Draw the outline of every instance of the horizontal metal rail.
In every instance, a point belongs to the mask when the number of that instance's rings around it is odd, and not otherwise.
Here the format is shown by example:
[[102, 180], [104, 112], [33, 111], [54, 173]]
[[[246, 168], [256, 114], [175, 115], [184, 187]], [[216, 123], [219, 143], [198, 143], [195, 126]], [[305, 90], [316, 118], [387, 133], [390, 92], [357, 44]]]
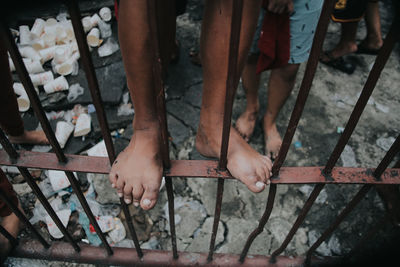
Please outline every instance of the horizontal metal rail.
[[[139, 258], [130, 248], [113, 247], [114, 254], [109, 256], [105, 255], [100, 247], [91, 246], [84, 243], [80, 243], [81, 251], [80, 253], [75, 252], [70, 245], [64, 242], [53, 242], [50, 248], [46, 250], [37, 240], [20, 240], [20, 245], [16, 247], [11, 256], [16, 257], [31, 258], [38, 259], [66, 261], [78, 263], [88, 263], [106, 265], [139, 266], [187, 266], [191, 265], [200, 266], [225, 266], [229, 267], [236, 266], [268, 266], [269, 257], [258, 255], [247, 256], [245, 263], [240, 264], [238, 260], [240, 255], [228, 254], [222, 254], [218, 253], [214, 254], [212, 263], [207, 261], [208, 253], [199, 253], [179, 252], [179, 258], [175, 260], [172, 256], [172, 252], [168, 251], [152, 250], [143, 250], [143, 258]], [[299, 266], [305, 258], [299, 257], [293, 258], [279, 255], [277, 263], [273, 265], [274, 267], [293, 266]], [[313, 262], [318, 262], [322, 259], [313, 258]]]
[[[271, 181], [272, 184], [307, 184], [311, 183], [336, 184], [400, 184], [400, 168], [389, 168], [384, 171], [379, 181], [373, 176], [374, 168], [360, 168], [338, 167], [333, 168], [332, 173], [328, 178], [322, 171], [324, 166], [317, 166], [315, 167], [282, 167], [278, 177], [274, 177]], [[0, 150], [0, 165], [42, 169], [47, 169], [78, 172], [108, 174], [110, 170], [110, 165], [107, 157], [93, 157], [78, 155], [65, 154], [68, 160], [68, 163], [59, 163], [55, 154], [51, 153], [35, 152], [19, 150], [20, 157], [13, 162], [8, 156], [5, 151]], [[166, 177], [210, 178], [214, 178], [235, 179], [226, 171], [223, 172], [218, 170], [218, 161], [208, 160], [171, 160], [171, 168], [164, 173]]]

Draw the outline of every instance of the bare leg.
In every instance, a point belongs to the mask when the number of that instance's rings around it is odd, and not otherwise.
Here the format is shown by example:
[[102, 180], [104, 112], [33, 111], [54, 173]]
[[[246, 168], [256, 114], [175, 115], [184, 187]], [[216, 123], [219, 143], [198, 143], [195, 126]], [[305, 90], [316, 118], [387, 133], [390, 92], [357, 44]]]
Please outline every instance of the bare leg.
[[242, 81], [243, 85], [246, 95], [246, 108], [244, 112], [240, 115], [236, 122], [236, 128], [243, 138], [248, 142], [254, 130], [258, 112], [259, 109], [258, 92], [260, 80], [260, 74], [256, 73], [257, 60], [258, 54], [254, 54], [249, 56], [249, 58], [246, 63], [242, 75]]
[[[135, 116], [133, 122], [134, 133], [128, 146], [118, 157], [113, 165], [109, 176], [113, 187], [116, 187], [120, 197], [124, 197], [126, 203], [134, 203], [136, 207], [140, 204], [143, 209], [151, 209], [156, 203], [162, 176], [162, 163], [160, 157], [160, 131], [155, 101], [154, 79], [152, 70], [153, 52], [151, 48], [147, 6], [147, 1], [121, 0], [120, 5], [119, 23], [118, 24], [122, 56], [126, 73], [128, 86], [130, 91], [135, 110]], [[164, 10], [166, 13], [170, 10]]]
[[[203, 155], [209, 157], [219, 157], [220, 153], [225, 96], [226, 89], [225, 85], [227, 77], [228, 49], [230, 33], [230, 27], [232, 12], [232, 1], [212, 0], [208, 0], [206, 3], [202, 28], [201, 45], [201, 51], [204, 79], [202, 106], [199, 126], [196, 139], [196, 148]], [[235, 129], [231, 128], [229, 141], [228, 158], [227, 168], [233, 176], [243, 182], [252, 192], [260, 192], [265, 188], [265, 184], [269, 182], [271, 163], [268, 158], [260, 154], [250, 147]], [[257, 19], [260, 9], [261, 1], [244, 1], [242, 25], [239, 52], [238, 64], [240, 72], [243, 68], [255, 30]]]
[[266, 155], [272, 159], [276, 158], [279, 152], [282, 142], [282, 140], [276, 126], [276, 119], [282, 106], [283, 106], [290, 94], [294, 86], [295, 81], [296, 77], [300, 64], [289, 64], [285, 66], [277, 69], [272, 69], [270, 77], [268, 87], [268, 100], [267, 110], [264, 116], [263, 123]]
[[376, 2], [368, 2], [365, 15], [365, 18], [367, 30], [367, 35], [360, 45], [368, 49], [380, 49], [383, 44], [382, 36], [381, 31], [380, 15], [379, 10], [379, 3], [378, 1]]
[[[2, 227], [6, 229], [13, 237], [17, 238], [18, 235], [23, 226], [18, 217], [13, 213], [11, 213], [11, 214], [3, 218], [1, 223]], [[2, 235], [0, 233], [0, 258], [6, 257], [10, 251], [11, 247], [11, 245], [8, 239]], [[19, 203], [18, 205], [19, 209], [23, 212], [23, 210]]]
[[24, 134], [17, 136], [9, 136], [10, 142], [17, 144], [35, 144], [42, 145], [49, 144], [49, 142], [44, 132], [40, 130], [38, 131], [30, 131], [24, 130]]
[[[342, 28], [340, 40], [338, 44], [330, 51], [330, 56], [335, 59], [348, 54], [353, 53], [357, 51], [356, 34], [358, 26], [358, 22], [344, 22], [346, 23], [341, 23], [341, 28]], [[322, 55], [321, 59], [324, 63], [328, 61], [332, 58], [328, 58], [326, 55]]]

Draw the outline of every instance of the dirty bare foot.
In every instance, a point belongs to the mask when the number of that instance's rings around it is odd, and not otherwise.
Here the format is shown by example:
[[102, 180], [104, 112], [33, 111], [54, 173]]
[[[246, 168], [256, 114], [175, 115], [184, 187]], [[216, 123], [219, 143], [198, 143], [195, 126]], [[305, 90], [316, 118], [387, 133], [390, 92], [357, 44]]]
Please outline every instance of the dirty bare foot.
[[246, 142], [250, 142], [249, 141], [254, 131], [255, 126], [257, 118], [258, 110], [254, 111], [245, 110], [240, 116], [237, 120], [235, 126], [240, 135], [243, 137]]
[[49, 144], [49, 142], [44, 132], [41, 130], [36, 131], [36, 130], [31, 131], [27, 131], [25, 130], [23, 134], [18, 136], [9, 136], [9, 139], [11, 143], [18, 144], [27, 144], [40, 145], [44, 145]]
[[[8, 216], [4, 217], [1, 224], [3, 228], [5, 228], [13, 237], [17, 238], [18, 234], [22, 228], [24, 226], [23, 225], [17, 216], [13, 213], [12, 213]], [[5, 259], [12, 248], [12, 246], [7, 238], [0, 234], [0, 259]], [[21, 211], [24, 212], [20, 204], [18, 206]]]
[[146, 127], [138, 129], [134, 127], [134, 133], [129, 144], [124, 151], [119, 154], [112, 167], [109, 177], [111, 183], [117, 190], [119, 197], [123, 197], [125, 202], [128, 204], [132, 203], [136, 206], [140, 206], [146, 210], [153, 208], [157, 201], [160, 186], [162, 177], [162, 162], [160, 156], [160, 135], [158, 121]]
[[279, 151], [282, 144], [282, 140], [280, 135], [277, 129], [276, 124], [275, 122], [270, 122], [269, 118], [265, 114], [263, 124], [265, 148], [265, 154], [270, 158], [273, 160], [278, 156]]
[[[264, 190], [266, 184], [270, 183], [269, 177], [272, 166], [271, 162], [269, 158], [260, 154], [256, 151], [248, 144], [244, 140], [235, 129], [231, 127], [227, 160], [227, 168], [233, 177], [237, 178], [242, 182], [253, 192], [260, 192]], [[222, 129], [217, 129], [214, 125], [222, 125], [222, 121], [208, 121], [207, 123], [201, 122], [196, 137], [196, 147], [200, 154], [207, 157], [213, 157], [218, 158], [220, 155]]]

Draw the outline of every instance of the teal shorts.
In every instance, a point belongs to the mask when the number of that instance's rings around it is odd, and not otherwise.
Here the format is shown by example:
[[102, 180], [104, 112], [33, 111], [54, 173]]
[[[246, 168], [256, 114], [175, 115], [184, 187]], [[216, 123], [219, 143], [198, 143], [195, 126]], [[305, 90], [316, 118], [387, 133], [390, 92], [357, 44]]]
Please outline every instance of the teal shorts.
[[[311, 48], [316, 27], [318, 23], [321, 10], [323, 4], [323, 0], [293, 0], [294, 10], [290, 17], [290, 55], [288, 63], [291, 64], [299, 64], [308, 60], [309, 55]], [[255, 35], [250, 49], [250, 53], [253, 54], [259, 53], [258, 42], [260, 35], [265, 11], [263, 8], [258, 19], [258, 23]]]

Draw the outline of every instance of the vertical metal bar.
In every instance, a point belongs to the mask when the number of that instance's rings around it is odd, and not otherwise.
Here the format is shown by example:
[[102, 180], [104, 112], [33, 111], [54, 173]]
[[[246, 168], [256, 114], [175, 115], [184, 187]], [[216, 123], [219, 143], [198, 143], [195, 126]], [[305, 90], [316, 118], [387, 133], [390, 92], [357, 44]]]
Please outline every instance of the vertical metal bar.
[[336, 229], [343, 220], [354, 208], [365, 196], [369, 191], [371, 189], [372, 185], [367, 184], [365, 185], [364, 185], [347, 205], [341, 212], [337, 217], [336, 219], [327, 229], [320, 237], [312, 246], [307, 253], [305, 263], [306, 266], [309, 266], [311, 261], [311, 257], [315, 250], [319, 247], [322, 242], [326, 240], [329, 235]]
[[209, 251], [207, 259], [208, 262], [211, 262], [213, 258], [213, 255], [215, 247], [215, 242], [217, 234], [221, 211], [223, 195], [224, 187], [224, 179], [218, 177], [217, 194], [216, 201], [216, 205], [214, 214], [214, 218], [210, 242]]
[[362, 239], [358, 241], [354, 248], [343, 257], [342, 262], [344, 263], [351, 258], [357, 253], [368, 243], [367, 241], [374, 237], [380, 229], [382, 229], [385, 224], [388, 220], [389, 218], [389, 214], [385, 212], [385, 216], [378, 221], [362, 238]]
[[389, 31], [384, 40], [383, 46], [382, 46], [371, 71], [369, 75], [359, 98], [352, 112], [344, 130], [340, 137], [336, 146], [331, 155], [327, 163], [323, 172], [329, 175], [337, 162], [345, 146], [348, 142], [370, 97], [374, 89], [382, 71], [392, 51], [395, 44], [399, 37], [398, 25], [397, 21], [393, 21]]
[[[1, 28], [3, 39], [5, 42], [21, 80], [30, 100], [33, 109], [40, 122], [45, 133], [59, 161], [63, 163], [67, 163], [67, 159], [60, 146], [50, 126], [50, 124], [44, 112], [39, 99], [34, 88], [20, 54], [9, 29], [4, 20], [1, 20]], [[79, 200], [96, 232], [102, 241], [109, 255], [112, 255], [112, 250], [100, 228], [94, 216], [89, 207], [83, 194], [73, 173], [68, 171], [65, 172], [65, 173], [71, 185]]]
[[275, 263], [276, 261], [276, 256], [277, 256], [282, 253], [290, 242], [300, 226], [304, 220], [309, 211], [323, 188], [324, 188], [325, 184], [317, 184], [314, 188], [310, 195], [299, 214], [295, 222], [280, 247], [271, 254], [270, 263]]
[[307, 65], [295, 104], [291, 116], [279, 153], [273, 165], [272, 170], [273, 176], [277, 176], [281, 167], [283, 164], [290, 146], [299, 121], [303, 111], [305, 103], [307, 99], [318, 64], [320, 54], [330, 20], [330, 13], [331, 15], [336, 0], [325, 0], [324, 3], [316, 31]]
[[[162, 65], [160, 53], [160, 49], [159, 30], [157, 24], [157, 6], [155, 0], [151, 0], [147, 2], [148, 4], [148, 16], [149, 22], [151, 43], [153, 48], [153, 68], [154, 85], [156, 100], [157, 114], [160, 125], [161, 133], [161, 153], [164, 169], [169, 169], [171, 165], [169, 155], [168, 130], [167, 125], [165, 101], [165, 95], [162, 77]], [[178, 256], [175, 227], [174, 201], [173, 186], [172, 181], [170, 177], [165, 177], [166, 186], [168, 201], [169, 217], [170, 227], [173, 258], [177, 260]]]
[[[81, 59], [88, 83], [90, 91], [96, 111], [96, 114], [98, 118], [102, 134], [106, 147], [110, 163], [112, 164], [115, 160], [116, 156], [104, 108], [94, 67], [89, 49], [86, 40], [86, 36], [82, 27], [81, 16], [77, 2], [75, 0], [71, 1], [65, 1], [68, 8], [72, 23], [80, 54], [82, 55]], [[128, 228], [134, 242], [137, 253], [139, 257], [142, 257], [143, 255], [136, 232], [133, 225], [131, 216], [128, 207], [121, 196], [120, 201], [121, 207], [127, 221]]]
[[0, 187], [0, 198], [14, 213], [36, 236], [40, 242], [45, 248], [49, 248], [50, 246], [47, 242], [39, 233], [35, 228], [29, 221], [26, 217], [12, 201], [9, 201], [9, 200], [2, 189]]
[[374, 173], [374, 175], [377, 180], [381, 180], [381, 178], [380, 178], [382, 174], [388, 166], [392, 161], [396, 155], [400, 150], [400, 135], [399, 135], [386, 154], [381, 162], [375, 170]]
[[265, 211], [259, 222], [259, 224], [257, 228], [250, 234], [242, 251], [240, 257], [239, 262], [243, 263], [252, 243], [255, 239], [263, 230], [266, 223], [267, 223], [273, 208], [276, 192], [277, 185], [275, 184], [271, 184], [266, 207]]
[[[73, 247], [75, 251], [80, 252], [80, 248], [68, 232], [55, 212], [46, 198], [43, 194], [39, 187], [35, 182], [33, 178], [27, 169], [22, 167], [17, 167], [19, 171], [40, 201], [46, 210], [57, 226]], [[0, 128], [0, 142], [1, 144], [9, 155], [18, 155], [17, 151], [13, 148], [11, 144], [7, 139], [3, 131]]]
[[[321, 236], [312, 246], [307, 253], [305, 263], [306, 266], [309, 266], [311, 262], [311, 257], [314, 252], [320, 245], [337, 227], [343, 220], [365, 196], [368, 193], [372, 186], [371, 184], [365, 184], [359, 191], [356, 195], [346, 206], [337, 217], [336, 219], [327, 229]], [[374, 175], [378, 180], [382, 174], [388, 166], [400, 149], [400, 134], [395, 142], [391, 147], [374, 172]]]
[[219, 168], [225, 171], [227, 163], [227, 157], [231, 124], [232, 110], [236, 87], [237, 82], [241, 74], [238, 71], [238, 56], [240, 36], [241, 24], [242, 18], [243, 0], [233, 0], [232, 14], [231, 27], [229, 48], [228, 69], [226, 84], [226, 92], [224, 110], [222, 137], [220, 156], [219, 163]]
[[18, 240], [11, 235], [4, 227], [0, 225], [0, 233], [5, 237], [8, 239], [12, 246], [13, 247], [14, 247], [18, 244]]

